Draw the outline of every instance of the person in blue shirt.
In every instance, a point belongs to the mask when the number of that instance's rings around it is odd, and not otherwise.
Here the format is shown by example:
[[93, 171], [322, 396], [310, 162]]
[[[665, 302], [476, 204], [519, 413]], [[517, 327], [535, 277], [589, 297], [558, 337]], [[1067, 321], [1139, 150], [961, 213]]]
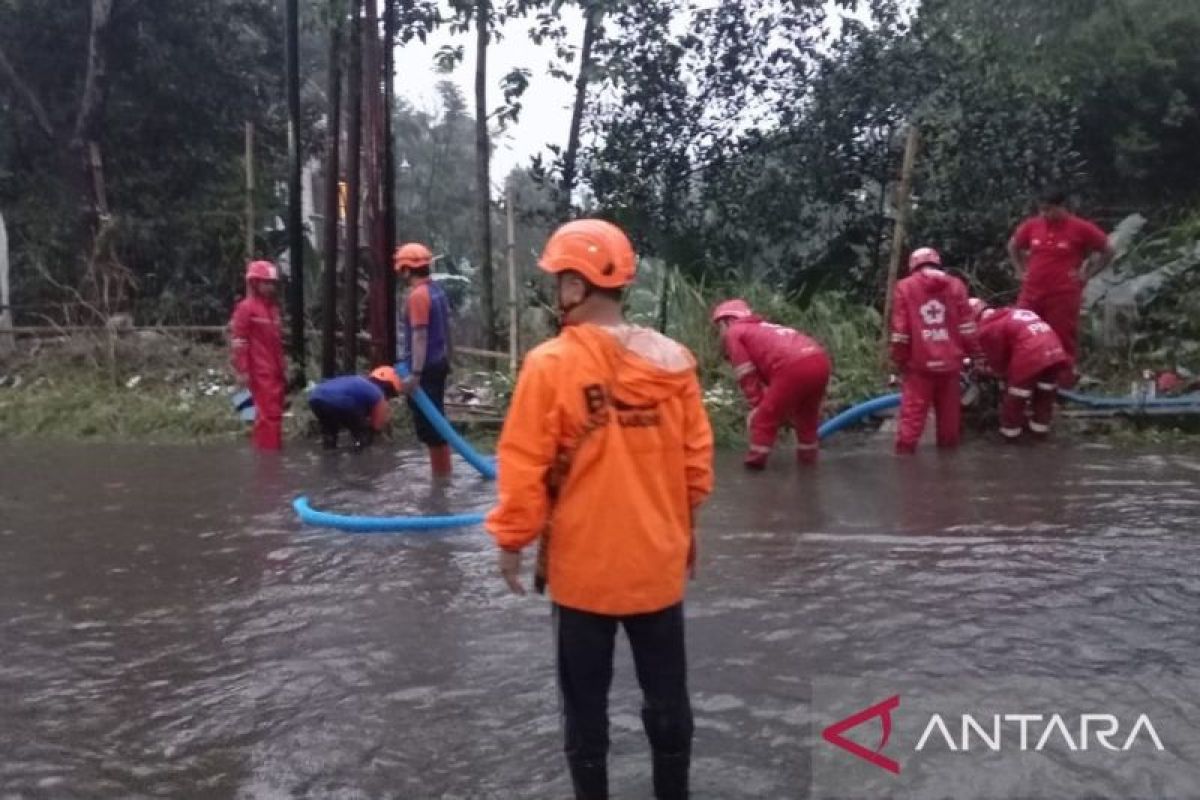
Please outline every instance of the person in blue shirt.
[[372, 371], [368, 377], [354, 375], [331, 378], [317, 385], [309, 394], [309, 405], [320, 426], [323, 444], [326, 449], [336, 449], [340, 430], [345, 429], [349, 431], [355, 447], [360, 449], [370, 444], [377, 432], [383, 429], [390, 419], [391, 411], [388, 400], [399, 396], [404, 384], [392, 366], [381, 366]]
[[438, 411], [444, 415], [444, 397], [452, 353], [449, 301], [441, 287], [431, 279], [433, 255], [429, 248], [419, 242], [409, 242], [398, 247], [394, 255], [394, 267], [408, 285], [401, 321], [403, 325], [404, 359], [411, 373], [404, 382], [403, 391], [407, 396], [417, 437], [428, 449], [432, 476], [447, 477], [452, 471], [451, 448], [415, 404], [410, 395], [419, 387], [424, 391]]

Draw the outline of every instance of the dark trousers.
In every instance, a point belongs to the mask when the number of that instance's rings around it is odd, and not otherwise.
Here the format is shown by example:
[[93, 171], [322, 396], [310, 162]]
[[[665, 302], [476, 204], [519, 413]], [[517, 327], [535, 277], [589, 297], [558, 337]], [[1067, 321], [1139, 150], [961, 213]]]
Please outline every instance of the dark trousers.
[[374, 434], [366, 418], [352, 411], [331, 405], [319, 399], [310, 399], [309, 406], [317, 420], [321, 431], [324, 446], [331, 449], [336, 447], [339, 430], [344, 429], [349, 431], [356, 447], [363, 447], [370, 443]]
[[[444, 397], [449, 369], [447, 363], [427, 364], [422, 369], [420, 387], [429, 397], [435, 407], [444, 415]], [[420, 442], [429, 447], [434, 447], [446, 444], [445, 440], [435, 429], [410, 397], [407, 401], [413, 419], [416, 436]]]
[[694, 724], [687, 688], [683, 607], [680, 603], [660, 611], [621, 617], [596, 614], [556, 605], [554, 609], [557, 646], [558, 676], [564, 715], [566, 753], [578, 799], [596, 800], [607, 797], [606, 759], [609, 746], [608, 696], [613, 674], [613, 656], [617, 627], [623, 626], [631, 646], [637, 678], [643, 693], [642, 721], [652, 750], [655, 796], [663, 800], [688, 797], [688, 773]]

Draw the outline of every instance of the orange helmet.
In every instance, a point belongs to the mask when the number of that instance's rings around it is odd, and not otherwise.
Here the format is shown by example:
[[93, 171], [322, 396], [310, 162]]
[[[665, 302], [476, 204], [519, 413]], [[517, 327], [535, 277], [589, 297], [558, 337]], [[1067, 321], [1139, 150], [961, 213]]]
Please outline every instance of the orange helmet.
[[739, 298], [735, 298], [719, 303], [713, 310], [711, 317], [712, 323], [718, 323], [723, 320], [728, 319], [734, 319], [734, 320], [747, 318], [753, 315], [752, 309], [745, 301]]
[[940, 267], [942, 262], [940, 255], [936, 249], [928, 247], [922, 247], [913, 251], [909, 258], [908, 267], [910, 271], [926, 266], [935, 266]]
[[255, 280], [274, 281], [278, 280], [278, 271], [276, 267], [272, 262], [263, 260], [258, 260], [248, 263], [246, 271], [246, 280]]
[[411, 241], [396, 248], [393, 259], [393, 266], [396, 271], [400, 272], [406, 269], [428, 267], [432, 264], [433, 254], [429, 248], [423, 244]]
[[975, 320], [979, 321], [982, 317], [984, 313], [988, 308], [988, 304], [980, 298], [972, 297], [969, 300], [970, 309]]
[[626, 234], [614, 224], [599, 219], [578, 219], [560, 226], [547, 241], [539, 262], [540, 269], [553, 274], [571, 271], [579, 273], [593, 286], [608, 289], [620, 288], [632, 283], [636, 274], [636, 254]]
[[391, 385], [398, 395], [403, 389], [403, 383], [393, 366], [378, 366], [370, 372], [370, 378]]

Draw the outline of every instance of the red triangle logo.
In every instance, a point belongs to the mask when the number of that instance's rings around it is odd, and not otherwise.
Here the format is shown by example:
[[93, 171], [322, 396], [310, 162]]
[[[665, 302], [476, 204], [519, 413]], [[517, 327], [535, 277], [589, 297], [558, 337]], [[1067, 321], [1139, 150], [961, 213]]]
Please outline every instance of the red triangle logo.
[[[900, 705], [900, 695], [896, 695], [855, 713], [825, 728], [822, 732], [822, 737], [828, 742], [880, 768], [899, 775], [901, 768], [899, 762], [882, 755], [882, 750], [886, 747], [892, 728], [891, 712]], [[875, 717], [880, 717], [882, 726], [882, 738], [878, 747], [872, 751], [844, 737], [845, 732]]]

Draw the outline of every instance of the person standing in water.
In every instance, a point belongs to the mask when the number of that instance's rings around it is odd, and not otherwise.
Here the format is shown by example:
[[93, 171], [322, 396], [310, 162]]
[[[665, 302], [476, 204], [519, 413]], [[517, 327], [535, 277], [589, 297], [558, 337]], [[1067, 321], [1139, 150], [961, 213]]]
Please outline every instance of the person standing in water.
[[408, 290], [403, 306], [403, 329], [404, 357], [409, 373], [403, 384], [417, 437], [428, 449], [431, 471], [434, 477], [447, 477], [452, 471], [451, 451], [448, 444], [419, 409], [410, 396], [418, 387], [423, 390], [440, 413], [444, 413], [444, 397], [451, 357], [450, 306], [444, 291], [430, 276], [433, 254], [424, 244], [412, 242], [398, 247], [394, 256], [394, 267], [407, 284]]
[[[1038, 215], [1022, 222], [1008, 242], [1008, 251], [1016, 276], [1021, 284], [1018, 307], [1032, 311], [1054, 330], [1071, 362], [1069, 369], [1060, 371], [1060, 383], [1064, 386], [1073, 385], [1076, 379], [1075, 365], [1078, 357], [1078, 326], [1084, 288], [1091, 277], [1105, 267], [1115, 255], [1105, 232], [1091, 222], [1071, 213], [1067, 205], [1066, 193], [1050, 188], [1040, 199]], [[1096, 256], [1090, 270], [1086, 267], [1091, 256]]]
[[279, 308], [276, 300], [278, 281], [277, 267], [269, 261], [258, 260], [248, 264], [246, 272], [247, 296], [236, 305], [231, 321], [231, 361], [238, 383], [249, 389], [255, 408], [255, 419], [252, 435], [253, 446], [261, 450], [279, 450], [282, 446], [282, 419], [286, 387], [285, 366]]
[[610, 223], [586, 218], [564, 224], [549, 238], [538, 265], [555, 276], [562, 331], [527, 354], [498, 446], [498, 504], [487, 516], [486, 527], [499, 546], [499, 570], [513, 593], [526, 593], [520, 577], [521, 550], [541, 537], [537, 583], [547, 582], [553, 603], [558, 679], [564, 715], [565, 751], [577, 800], [602, 800], [608, 797], [607, 755], [609, 746], [607, 706], [617, 628], [625, 628], [643, 695], [642, 722], [651, 747], [654, 793], [659, 800], [687, 798], [693, 723], [687, 684], [683, 604], [686, 582], [696, 554], [694, 523], [696, 510], [712, 489], [712, 432], [702, 401], [695, 360], [685, 347], [655, 331], [626, 323], [622, 311], [622, 292], [635, 278], [636, 256], [626, 234]]
[[896, 453], [902, 455], [914, 453], [924, 428], [930, 407], [935, 409], [937, 424], [937, 447], [952, 448], [959, 444], [961, 423], [960, 375], [964, 356], [978, 354], [976, 323], [970, 308], [966, 288], [961, 281], [941, 270], [941, 255], [933, 248], [923, 247], [914, 251], [909, 258], [909, 275], [898, 282], [895, 288], [890, 327], [891, 358], [902, 377], [902, 395], [895, 444]]
[[746, 469], [762, 470], [775, 442], [779, 426], [786, 420], [792, 423], [797, 438], [797, 461], [802, 464], [816, 464], [819, 448], [818, 432], [821, 410], [831, 372], [831, 364], [827, 353], [817, 341], [793, 329], [769, 323], [756, 316], [744, 300], [732, 299], [716, 305], [711, 318], [720, 330], [723, 353], [732, 364], [739, 384], [751, 408], [748, 424], [750, 443], [744, 462]]

